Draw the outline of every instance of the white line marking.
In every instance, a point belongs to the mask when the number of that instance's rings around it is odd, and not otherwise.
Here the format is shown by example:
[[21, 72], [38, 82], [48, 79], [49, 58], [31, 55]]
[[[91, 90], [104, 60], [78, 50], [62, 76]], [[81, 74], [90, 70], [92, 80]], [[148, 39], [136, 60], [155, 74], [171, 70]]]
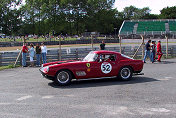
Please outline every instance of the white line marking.
[[75, 96], [71, 94], [69, 95], [64, 95], [64, 97], [73, 97]]
[[17, 99], [17, 101], [20, 101], [28, 99], [32, 97], [33, 96], [27, 95], [29, 96], [24, 96]]
[[158, 112], [165, 113], [170, 112], [170, 110], [163, 108], [151, 108], [150, 111], [154, 112]]
[[167, 79], [171, 79], [173, 77], [164, 77]]
[[170, 79], [158, 79], [156, 80], [163, 81], [168, 81]]
[[42, 99], [49, 99], [55, 97], [53, 96], [43, 96]]
[[10, 105], [12, 103], [0, 103], [0, 105]]

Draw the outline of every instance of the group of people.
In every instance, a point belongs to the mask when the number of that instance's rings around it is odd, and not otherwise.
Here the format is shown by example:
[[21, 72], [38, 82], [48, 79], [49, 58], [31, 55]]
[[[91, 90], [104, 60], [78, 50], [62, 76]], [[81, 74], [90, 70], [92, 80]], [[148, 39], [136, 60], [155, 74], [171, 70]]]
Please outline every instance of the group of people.
[[[155, 55], [157, 54], [158, 55], [158, 57], [157, 61], [160, 62], [161, 62], [161, 58], [163, 54], [161, 48], [161, 42], [159, 39], [157, 45], [156, 45], [155, 41], [148, 40], [148, 41], [145, 45], [145, 52], [144, 59], [143, 60], [145, 64], [146, 62], [146, 58], [149, 57], [151, 62], [154, 63], [155, 61]], [[157, 49], [157, 53], [156, 52], [156, 47]]]
[[41, 43], [41, 47], [37, 42], [35, 50], [34, 47], [33, 43], [31, 43], [29, 49], [26, 43], [23, 43], [22, 52], [22, 65], [23, 67], [27, 67], [26, 62], [26, 58], [28, 53], [29, 53], [30, 61], [30, 66], [33, 67], [34, 65], [34, 57], [36, 53], [36, 66], [40, 66], [40, 63], [41, 57], [42, 55], [43, 64], [47, 62], [46, 60], [47, 48], [44, 44], [45, 43]]

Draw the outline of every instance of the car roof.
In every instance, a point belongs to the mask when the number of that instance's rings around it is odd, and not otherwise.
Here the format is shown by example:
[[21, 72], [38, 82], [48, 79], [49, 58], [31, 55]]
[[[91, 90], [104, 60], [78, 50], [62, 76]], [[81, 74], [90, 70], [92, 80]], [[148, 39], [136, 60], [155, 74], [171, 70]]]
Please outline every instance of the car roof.
[[112, 51], [102, 50], [98, 50], [100, 51], [93, 51], [94, 53], [99, 54], [119, 54], [120, 56], [120, 53]]

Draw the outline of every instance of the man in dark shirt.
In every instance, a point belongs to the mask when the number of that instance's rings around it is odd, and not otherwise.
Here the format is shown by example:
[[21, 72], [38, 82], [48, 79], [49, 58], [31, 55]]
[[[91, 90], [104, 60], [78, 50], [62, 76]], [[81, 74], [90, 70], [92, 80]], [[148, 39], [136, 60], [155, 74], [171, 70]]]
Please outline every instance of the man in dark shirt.
[[102, 43], [100, 45], [100, 50], [105, 50], [105, 44], [103, 40]]
[[36, 66], [40, 66], [40, 62], [41, 54], [41, 48], [39, 44], [37, 42], [36, 47], [36, 60], [37, 58], [36, 62]]
[[145, 61], [148, 55], [151, 61], [152, 61], [150, 53], [151, 45], [150, 47], [151, 40], [148, 40], [148, 41], [145, 46], [145, 51], [144, 60], [143, 60], [145, 64], [146, 62]]

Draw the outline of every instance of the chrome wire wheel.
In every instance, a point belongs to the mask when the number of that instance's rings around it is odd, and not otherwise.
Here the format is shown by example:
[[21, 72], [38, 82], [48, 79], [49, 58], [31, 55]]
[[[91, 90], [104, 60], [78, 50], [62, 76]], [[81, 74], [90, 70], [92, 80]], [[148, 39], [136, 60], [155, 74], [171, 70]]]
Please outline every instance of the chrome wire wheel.
[[120, 71], [120, 78], [123, 80], [128, 80], [132, 77], [132, 73], [131, 68], [127, 67], [123, 67]]
[[57, 81], [61, 84], [66, 84], [70, 79], [70, 74], [66, 71], [62, 71], [58, 73], [57, 77]]

